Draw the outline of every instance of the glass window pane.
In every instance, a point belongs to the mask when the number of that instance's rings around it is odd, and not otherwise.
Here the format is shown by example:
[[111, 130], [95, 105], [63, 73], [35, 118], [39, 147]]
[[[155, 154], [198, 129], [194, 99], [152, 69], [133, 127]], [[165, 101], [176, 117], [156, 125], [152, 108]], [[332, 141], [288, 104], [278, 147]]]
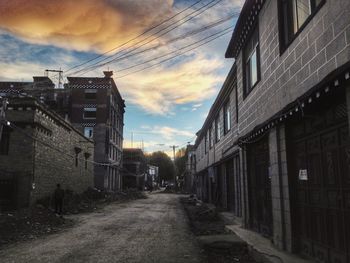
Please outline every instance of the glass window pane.
[[231, 128], [231, 119], [230, 112], [230, 108], [227, 108], [227, 118], [226, 116], [227, 122], [227, 130], [228, 132]]
[[88, 138], [92, 138], [93, 136], [93, 128], [91, 127], [85, 127], [84, 130], [84, 136]]
[[250, 59], [250, 79], [251, 81], [250, 86], [253, 87], [256, 83], [258, 79], [258, 75], [257, 60], [257, 54], [256, 49], [255, 49]]
[[311, 9], [310, 0], [296, 0], [296, 8], [298, 23], [298, 29], [302, 26], [311, 13]]

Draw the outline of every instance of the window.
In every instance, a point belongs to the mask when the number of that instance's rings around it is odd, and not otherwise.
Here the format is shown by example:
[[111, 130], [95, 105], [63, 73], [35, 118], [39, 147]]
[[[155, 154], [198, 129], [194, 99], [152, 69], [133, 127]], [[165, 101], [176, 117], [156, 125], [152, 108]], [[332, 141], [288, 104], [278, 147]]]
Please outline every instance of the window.
[[213, 146], [213, 138], [212, 125], [209, 129], [209, 148], [210, 150]]
[[95, 100], [96, 98], [96, 90], [90, 89], [86, 89], [88, 90], [84, 90], [85, 94], [85, 99], [90, 100]]
[[224, 134], [226, 134], [231, 128], [231, 115], [229, 102], [226, 102], [225, 106], [224, 107]]
[[84, 108], [84, 116], [83, 114], [84, 119], [95, 119], [96, 117], [96, 108]]
[[220, 120], [220, 116], [219, 114], [215, 121], [215, 126], [216, 142], [218, 142], [221, 138], [221, 129]]
[[93, 127], [85, 127], [84, 130], [84, 136], [88, 138], [93, 138]]
[[323, 0], [282, 0], [279, 8], [280, 26], [280, 37], [281, 47], [282, 51], [294, 40], [296, 36], [308, 22], [319, 9], [325, 1]]
[[248, 95], [249, 93], [255, 86], [259, 81], [260, 79], [260, 58], [259, 43], [259, 39], [258, 26], [256, 26], [256, 28], [246, 45], [244, 51], [244, 76], [245, 80], [244, 89], [244, 96]]
[[205, 137], [205, 143], [204, 141], [205, 145], [205, 155], [208, 151], [208, 134], [206, 134]]
[[5, 126], [3, 129], [1, 140], [0, 143], [0, 155], [8, 155], [9, 151], [10, 132]]

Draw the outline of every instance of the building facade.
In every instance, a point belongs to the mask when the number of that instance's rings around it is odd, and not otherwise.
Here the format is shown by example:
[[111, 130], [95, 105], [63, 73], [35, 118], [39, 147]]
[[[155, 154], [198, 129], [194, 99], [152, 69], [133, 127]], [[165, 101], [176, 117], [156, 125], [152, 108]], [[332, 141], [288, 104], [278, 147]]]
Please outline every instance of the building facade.
[[123, 176], [122, 180], [123, 184], [123, 189], [133, 188], [135, 189], [144, 190], [145, 186], [147, 182], [147, 176], [149, 171], [146, 158], [142, 150], [137, 148], [123, 148]]
[[27, 207], [39, 199], [47, 197], [52, 195], [58, 183], [65, 189], [69, 189], [75, 192], [80, 193], [93, 186], [93, 142], [78, 131], [57, 114], [49, 110], [42, 104], [31, 98], [10, 98], [6, 112], [0, 144], [0, 208], [22, 208]]
[[[259, 0], [245, 2], [226, 52], [226, 57], [236, 59], [231, 71], [210, 112], [208, 117], [198, 135], [196, 143], [198, 193], [204, 200], [216, 203], [228, 211], [235, 202], [234, 212], [244, 226], [270, 239], [279, 248], [324, 262], [350, 262], [350, 172], [349, 167], [350, 51], [350, 2], [346, 0], [296, 0], [286, 1]], [[231, 113], [231, 130], [225, 133], [225, 100], [230, 101]], [[225, 93], [226, 86], [232, 86], [232, 90]], [[212, 142], [214, 132], [216, 141]]]
[[189, 193], [194, 193], [195, 187], [195, 182], [196, 164], [195, 149], [194, 145], [187, 145], [185, 155], [185, 162], [184, 181], [184, 190]]
[[73, 126], [83, 133], [86, 137], [94, 140], [95, 146], [94, 158], [95, 162], [107, 164], [104, 166], [95, 166], [95, 187], [111, 191], [120, 190], [122, 186], [121, 175], [123, 135], [125, 104], [112, 77], [113, 72], [104, 72], [105, 76], [101, 78], [79, 77], [68, 77], [68, 82], [65, 86], [65, 90], [69, 90], [69, 108], [68, 112], [69, 118]]

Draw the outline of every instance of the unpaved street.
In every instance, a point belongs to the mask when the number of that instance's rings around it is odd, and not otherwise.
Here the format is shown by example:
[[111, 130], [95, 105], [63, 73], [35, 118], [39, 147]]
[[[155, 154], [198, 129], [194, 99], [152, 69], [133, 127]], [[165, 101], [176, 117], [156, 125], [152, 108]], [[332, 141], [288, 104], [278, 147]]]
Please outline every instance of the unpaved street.
[[52, 235], [30, 242], [23, 243], [3, 248], [0, 252], [0, 262], [147, 262], [170, 262], [185, 263], [204, 262], [203, 257], [194, 237], [189, 230], [186, 216], [179, 201], [179, 196], [168, 194], [151, 194], [148, 199], [144, 199], [122, 204], [112, 204], [97, 212], [83, 215], [73, 216], [79, 221], [76, 226], [61, 233]]

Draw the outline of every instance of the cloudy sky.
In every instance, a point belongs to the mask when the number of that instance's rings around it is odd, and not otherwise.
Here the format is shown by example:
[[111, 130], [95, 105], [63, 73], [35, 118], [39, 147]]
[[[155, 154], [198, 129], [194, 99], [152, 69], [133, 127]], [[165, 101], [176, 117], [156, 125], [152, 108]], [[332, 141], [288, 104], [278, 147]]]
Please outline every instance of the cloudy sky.
[[[223, 57], [238, 16], [243, 0], [81, 0], [77, 1], [65, 0], [56, 1], [38, 0], [0, 0], [0, 81], [8, 80], [15, 81], [30, 81], [34, 75], [43, 75], [45, 69], [62, 69], [65, 76], [102, 76], [102, 70], [113, 70], [115, 81], [126, 103], [124, 138], [124, 146], [129, 148], [132, 133], [135, 147], [140, 146], [142, 141], [146, 151], [162, 150], [169, 152], [169, 145], [184, 146], [195, 139], [195, 134], [201, 127], [213, 101], [234, 61]], [[58, 76], [51, 75], [54, 82]]]

